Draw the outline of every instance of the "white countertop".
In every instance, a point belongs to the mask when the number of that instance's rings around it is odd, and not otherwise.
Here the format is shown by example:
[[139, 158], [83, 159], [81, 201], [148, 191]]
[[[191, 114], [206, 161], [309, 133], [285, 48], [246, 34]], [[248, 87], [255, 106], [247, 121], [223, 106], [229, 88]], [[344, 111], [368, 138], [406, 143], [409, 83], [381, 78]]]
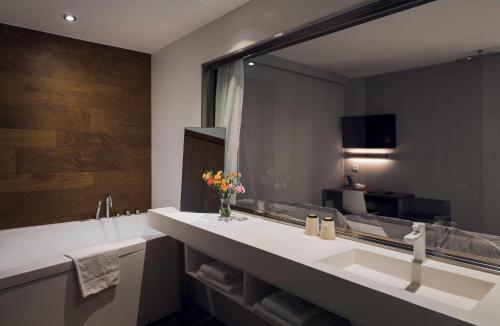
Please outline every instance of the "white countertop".
[[[216, 219], [217, 214], [212, 214], [181, 212], [176, 212], [169, 208], [151, 209], [150, 211], [158, 216], [187, 224], [191, 226], [255, 248], [326, 273], [334, 276], [411, 303], [465, 322], [480, 325], [500, 325], [500, 276], [428, 259], [423, 265], [491, 282], [496, 284], [482, 300], [470, 310], [463, 309], [437, 301], [400, 289], [318, 262], [320, 259], [352, 249], [359, 249], [411, 262], [413, 256], [396, 251], [338, 237], [334, 240], [323, 240], [319, 238], [305, 235], [302, 228], [271, 221], [254, 215], [239, 212], [236, 214], [245, 216], [249, 219], [242, 221], [233, 220], [229, 222], [220, 221]], [[169, 231], [159, 230], [167, 233]], [[412, 316], [407, 316], [410, 320]]]

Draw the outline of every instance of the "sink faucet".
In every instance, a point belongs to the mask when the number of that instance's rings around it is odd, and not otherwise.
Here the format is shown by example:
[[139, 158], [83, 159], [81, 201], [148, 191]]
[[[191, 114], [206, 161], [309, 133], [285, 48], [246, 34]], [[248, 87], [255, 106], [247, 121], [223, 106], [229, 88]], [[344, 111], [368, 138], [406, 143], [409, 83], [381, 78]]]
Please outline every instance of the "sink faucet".
[[106, 217], [109, 218], [110, 216], [110, 208], [112, 208], [112, 198], [110, 194], [108, 194], [106, 198]]
[[425, 227], [425, 223], [418, 222], [414, 222], [412, 228], [413, 232], [409, 234], [404, 237], [404, 241], [409, 244], [413, 245], [413, 260], [411, 266], [411, 282], [406, 290], [414, 292], [420, 287], [422, 280], [421, 264], [425, 261], [426, 257], [426, 246]]
[[409, 234], [404, 237], [404, 241], [409, 244], [413, 245], [413, 262], [418, 263], [423, 263], [426, 258], [426, 246], [425, 227], [425, 223], [418, 222], [414, 222], [412, 228], [413, 232]]

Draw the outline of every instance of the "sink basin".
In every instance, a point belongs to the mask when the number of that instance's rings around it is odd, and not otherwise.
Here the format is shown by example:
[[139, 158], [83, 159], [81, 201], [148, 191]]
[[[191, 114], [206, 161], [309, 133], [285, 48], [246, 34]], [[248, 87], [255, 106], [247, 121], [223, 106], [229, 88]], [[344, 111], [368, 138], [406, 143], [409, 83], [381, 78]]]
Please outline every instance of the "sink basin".
[[[386, 285], [405, 290], [420, 296], [435, 300], [466, 310], [470, 310], [485, 297], [495, 284], [493, 283], [463, 275], [441, 270], [424, 265], [415, 265], [411, 262], [368, 251], [357, 249], [353, 249], [321, 259], [317, 262], [331, 266]], [[421, 275], [421, 285], [411, 284], [411, 273], [412, 265]]]

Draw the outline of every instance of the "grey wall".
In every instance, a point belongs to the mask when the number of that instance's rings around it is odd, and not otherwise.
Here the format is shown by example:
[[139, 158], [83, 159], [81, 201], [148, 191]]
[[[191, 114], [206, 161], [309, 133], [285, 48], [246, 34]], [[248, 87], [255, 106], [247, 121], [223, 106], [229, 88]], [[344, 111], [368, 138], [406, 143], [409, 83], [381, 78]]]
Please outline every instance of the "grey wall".
[[[343, 114], [344, 100], [344, 85], [340, 82], [336, 82], [284, 69], [284, 64], [280, 68], [258, 63], [254, 66], [245, 66], [245, 90], [241, 133], [240, 160], [240, 170], [246, 178], [248, 192], [245, 197], [286, 201], [291, 201], [321, 204], [321, 188], [340, 186], [343, 174], [342, 157], [340, 148], [339, 119]], [[262, 184], [259, 179], [269, 169], [287, 177], [287, 188], [274, 191], [272, 186]]]
[[[497, 168], [500, 164], [499, 132], [500, 114], [498, 108], [500, 101], [500, 57], [491, 57], [482, 60], [450, 63], [348, 81], [346, 96], [346, 114], [366, 114], [395, 113], [397, 117], [397, 127], [398, 147], [391, 160], [381, 161], [362, 160], [357, 162], [353, 159], [346, 160], [345, 173], [352, 174], [356, 181], [364, 183], [369, 187], [412, 193], [419, 197], [451, 201], [453, 218], [461, 228], [489, 233], [500, 233], [498, 197], [500, 193]], [[353, 163], [360, 164], [360, 171], [355, 173], [350, 170]]]
[[482, 64], [482, 124], [483, 130], [482, 141], [482, 161], [483, 199], [484, 229], [493, 233], [500, 234], [500, 134], [500, 56], [494, 56], [483, 59]]

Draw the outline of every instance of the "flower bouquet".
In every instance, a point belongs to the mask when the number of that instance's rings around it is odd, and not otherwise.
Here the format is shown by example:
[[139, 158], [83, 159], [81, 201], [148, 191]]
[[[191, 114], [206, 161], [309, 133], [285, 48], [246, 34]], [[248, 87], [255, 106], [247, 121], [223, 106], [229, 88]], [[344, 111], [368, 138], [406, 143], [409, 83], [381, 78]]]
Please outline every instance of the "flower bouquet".
[[244, 193], [245, 189], [241, 182], [241, 174], [237, 172], [233, 172], [226, 176], [223, 171], [219, 171], [215, 174], [211, 171], [206, 171], [202, 176], [203, 181], [214, 190], [215, 190], [220, 198], [221, 202], [219, 213], [222, 218], [229, 218], [231, 213], [230, 202], [229, 204], [230, 199], [233, 194], [237, 194]]

